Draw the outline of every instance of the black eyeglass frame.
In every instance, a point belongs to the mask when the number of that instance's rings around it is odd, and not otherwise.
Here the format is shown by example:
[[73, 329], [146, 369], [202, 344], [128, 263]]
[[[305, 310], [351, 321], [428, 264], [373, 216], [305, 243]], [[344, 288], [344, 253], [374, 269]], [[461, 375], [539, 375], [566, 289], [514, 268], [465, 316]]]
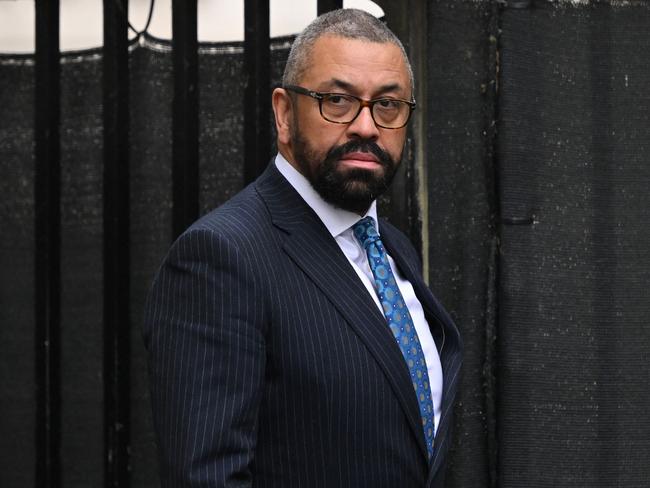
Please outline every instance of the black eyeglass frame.
[[[283, 85], [284, 89], [300, 94], [305, 95], [318, 100], [320, 114], [322, 118], [331, 123], [342, 124], [351, 124], [359, 115], [364, 107], [368, 107], [372, 118], [376, 126], [386, 129], [401, 129], [407, 125], [414, 109], [416, 108], [416, 103], [414, 99], [410, 101], [402, 99], [388, 97], [384, 97], [368, 100], [346, 93], [330, 92], [318, 92], [295, 85]], [[342, 96], [352, 98], [359, 101], [359, 109], [352, 119], [346, 122], [335, 121], [327, 118], [323, 113], [322, 108], [322, 103], [326, 96]], [[404, 124], [397, 127], [387, 127], [377, 122], [375, 118], [373, 110], [375, 103], [388, 100], [406, 103], [409, 107], [409, 112]]]

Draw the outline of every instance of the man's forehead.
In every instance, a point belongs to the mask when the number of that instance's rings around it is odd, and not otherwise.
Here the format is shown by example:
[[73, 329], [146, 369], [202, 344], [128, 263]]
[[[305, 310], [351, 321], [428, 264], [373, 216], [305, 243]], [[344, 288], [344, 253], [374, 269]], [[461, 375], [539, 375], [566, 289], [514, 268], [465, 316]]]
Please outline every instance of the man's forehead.
[[319, 83], [345, 89], [352, 88], [356, 79], [362, 79], [366, 76], [373, 76], [382, 75], [387, 80], [378, 80], [382, 89], [387, 90], [394, 88], [408, 88], [408, 72], [403, 52], [397, 44], [390, 42], [376, 42], [362, 39], [328, 35], [317, 38], [310, 50], [302, 77], [304, 79], [318, 78]]

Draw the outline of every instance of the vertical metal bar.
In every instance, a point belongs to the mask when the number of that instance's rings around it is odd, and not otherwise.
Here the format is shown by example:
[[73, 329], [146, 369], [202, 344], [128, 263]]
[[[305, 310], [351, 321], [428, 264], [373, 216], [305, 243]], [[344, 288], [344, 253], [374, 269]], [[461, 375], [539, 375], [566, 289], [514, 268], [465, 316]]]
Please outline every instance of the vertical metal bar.
[[343, 8], [343, 0], [317, 0], [317, 15], [321, 15], [327, 12], [338, 9]]
[[428, 257], [423, 244], [427, 238], [426, 226], [421, 225], [427, 211], [426, 200], [426, 121], [427, 93], [425, 85], [427, 65], [425, 59], [427, 27], [426, 21], [427, 3], [419, 0], [410, 0], [402, 2], [395, 2], [388, 0], [375, 0], [384, 12], [384, 21], [402, 42], [410, 60], [416, 81], [412, 95], [417, 102], [417, 107], [412, 116], [402, 157], [401, 166], [386, 194], [390, 203], [386, 206], [380, 199], [380, 212], [409, 236], [423, 260], [424, 271], [427, 271]]
[[172, 0], [172, 26], [173, 30], [172, 47], [174, 82], [173, 115], [173, 164], [172, 168], [173, 188], [173, 238], [177, 236], [199, 216], [199, 180], [198, 123], [198, 75], [197, 0]]
[[60, 454], [61, 407], [60, 392], [60, 238], [60, 143], [59, 139], [60, 103], [59, 0], [36, 0], [35, 6], [35, 169], [35, 295], [37, 412], [36, 427], [36, 487], [59, 488], [61, 479]]
[[269, 0], [245, 0], [244, 7], [245, 35], [244, 45], [245, 49], [244, 64], [246, 83], [244, 106], [244, 183], [251, 183], [263, 170], [271, 157], [270, 104], [270, 55]]
[[105, 488], [129, 487], [130, 397], [130, 335], [129, 292], [130, 288], [129, 215], [129, 167], [128, 150], [129, 114], [128, 28], [127, 18], [124, 12], [128, 12], [128, 0], [123, 0], [123, 11], [114, 0], [104, 0], [103, 95], [103, 132], [104, 138], [103, 209], [104, 307], [104, 388]]

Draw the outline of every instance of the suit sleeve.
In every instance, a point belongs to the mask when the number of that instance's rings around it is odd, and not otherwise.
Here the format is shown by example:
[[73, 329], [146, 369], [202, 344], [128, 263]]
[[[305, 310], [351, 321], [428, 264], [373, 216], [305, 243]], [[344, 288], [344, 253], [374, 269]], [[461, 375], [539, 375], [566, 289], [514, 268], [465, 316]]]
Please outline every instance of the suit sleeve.
[[198, 229], [187, 232], [175, 243], [164, 261], [151, 289], [146, 306], [144, 336], [149, 355], [149, 365], [154, 421], [158, 438], [162, 487], [247, 486], [252, 484], [251, 463], [255, 450], [258, 413], [265, 367], [265, 349], [262, 328], [264, 322], [263, 311], [251, 261], [242, 257], [240, 246], [221, 237], [211, 230]]

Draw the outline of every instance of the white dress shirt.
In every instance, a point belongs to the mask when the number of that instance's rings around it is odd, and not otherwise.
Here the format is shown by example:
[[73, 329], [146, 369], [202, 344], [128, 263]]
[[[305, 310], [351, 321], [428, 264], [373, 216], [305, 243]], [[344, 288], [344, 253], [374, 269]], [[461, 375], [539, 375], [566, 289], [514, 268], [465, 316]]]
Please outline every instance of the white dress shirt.
[[[291, 165], [279, 152], [275, 159], [276, 167], [318, 216], [334, 238], [356, 272], [383, 315], [383, 310], [373, 285], [374, 280], [365, 251], [353, 235], [352, 226], [362, 218], [358, 214], [335, 207], [321, 198], [306, 178]], [[434, 421], [436, 430], [440, 419], [443, 382], [442, 369], [437, 349], [424, 314], [423, 308], [416, 296], [412, 284], [402, 276], [390, 255], [388, 255], [389, 263], [413, 321], [425, 357], [430, 383], [435, 417]], [[377, 217], [376, 202], [373, 202], [366, 215], [374, 220], [377, 231], [381, 236]]]

